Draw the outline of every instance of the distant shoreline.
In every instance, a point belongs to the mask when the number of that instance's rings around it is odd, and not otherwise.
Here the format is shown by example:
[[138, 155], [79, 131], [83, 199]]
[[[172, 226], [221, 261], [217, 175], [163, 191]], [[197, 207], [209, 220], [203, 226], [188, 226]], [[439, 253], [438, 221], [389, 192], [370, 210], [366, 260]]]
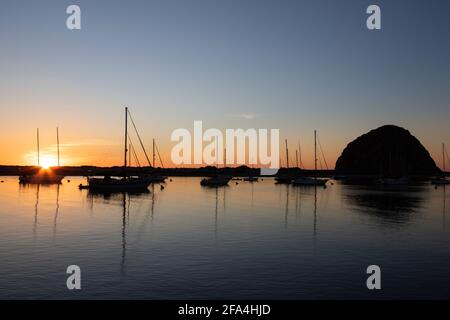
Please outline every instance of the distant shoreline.
[[[255, 176], [259, 175], [259, 168], [251, 168], [246, 166], [218, 168], [209, 166], [198, 168], [163, 168], [141, 167], [127, 167], [125, 172], [129, 175], [146, 174], [151, 174], [167, 176], [178, 176], [193, 177], [212, 176], [218, 174], [230, 175], [236, 177]], [[57, 174], [67, 176], [120, 176], [124, 174], [124, 168], [119, 166], [108, 167], [90, 166], [62, 166], [58, 168], [51, 168]], [[40, 167], [32, 166], [6, 165], [0, 165], [0, 176], [18, 176], [36, 173]], [[310, 176], [314, 174], [314, 170], [294, 168], [280, 168], [279, 174], [296, 175], [301, 175]], [[331, 177], [337, 174], [334, 169], [330, 170], [317, 170], [317, 176], [324, 177]], [[374, 177], [375, 175], [360, 173], [354, 173], [347, 176], [357, 176]], [[450, 173], [446, 172], [445, 175], [450, 177]], [[428, 175], [416, 175], [424, 177]]]
[[[145, 174], [151, 174], [167, 176], [180, 176], [195, 177], [210, 176], [218, 174], [230, 175], [238, 177], [252, 176], [256, 176], [260, 175], [260, 168], [251, 168], [246, 166], [218, 168], [210, 166], [196, 168], [163, 168], [141, 167], [127, 167], [125, 172], [130, 175]], [[114, 176], [120, 176], [124, 174], [124, 168], [119, 166], [108, 167], [90, 166], [62, 166], [58, 168], [55, 167], [51, 168], [56, 174], [67, 176], [103, 176], [107, 175]], [[5, 176], [16, 176], [33, 174], [39, 171], [39, 167], [35, 166], [17, 166], [0, 165], [0, 175]], [[304, 170], [297, 168], [281, 168], [279, 172], [285, 174], [291, 174], [295, 175], [304, 174], [313, 174], [314, 170]], [[334, 170], [318, 170], [316, 175], [323, 176], [330, 176], [334, 175]]]

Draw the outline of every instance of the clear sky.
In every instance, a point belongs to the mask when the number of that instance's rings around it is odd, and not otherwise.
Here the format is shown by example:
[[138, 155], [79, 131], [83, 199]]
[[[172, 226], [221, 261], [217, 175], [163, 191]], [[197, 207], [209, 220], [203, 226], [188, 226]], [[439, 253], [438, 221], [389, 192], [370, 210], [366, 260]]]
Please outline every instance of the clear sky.
[[[280, 128], [281, 139], [288, 138], [292, 150], [301, 138], [304, 164], [312, 166], [313, 129], [317, 129], [328, 161], [332, 166], [346, 144], [364, 132], [384, 124], [397, 124], [405, 127], [418, 137], [440, 165], [440, 144], [445, 141], [450, 147], [450, 2], [445, 0], [411, 1], [319, 0], [265, 1], [260, 0], [108, 1], [42, 1], [5, 0], [0, 3], [0, 164], [35, 164], [35, 128], [40, 127], [42, 153], [54, 154], [55, 126], [61, 127], [62, 164], [120, 165], [122, 161], [123, 106], [130, 107], [146, 145], [150, 148], [152, 137], [156, 138], [166, 164], [170, 165], [171, 131], [180, 127], [191, 129], [195, 120], [203, 120], [205, 127], [228, 128]], [[382, 31], [369, 31], [366, 27], [366, 7], [377, 3], [382, 9]], [[66, 7], [71, 4], [80, 5], [82, 14], [82, 30], [73, 31], [66, 29]]]

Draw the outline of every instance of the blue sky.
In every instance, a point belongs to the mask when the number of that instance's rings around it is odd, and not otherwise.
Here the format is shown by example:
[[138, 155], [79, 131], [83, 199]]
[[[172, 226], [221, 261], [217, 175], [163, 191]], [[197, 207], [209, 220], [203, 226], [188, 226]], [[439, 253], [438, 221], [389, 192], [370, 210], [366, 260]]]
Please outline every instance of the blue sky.
[[[28, 161], [22, 155], [33, 149], [35, 127], [48, 128], [48, 145], [55, 125], [59, 125], [67, 142], [84, 144], [88, 141], [106, 141], [99, 154], [89, 149], [90, 158], [77, 158], [73, 149], [73, 162], [120, 163], [120, 146], [108, 141], [120, 141], [124, 105], [131, 108], [146, 141], [156, 136], [166, 154], [170, 153], [170, 132], [177, 127], [191, 128], [194, 120], [203, 120], [206, 127], [229, 128], [280, 128], [282, 137], [288, 137], [294, 147], [300, 138], [306, 151], [311, 149], [313, 129], [318, 130], [330, 164], [334, 162], [346, 144], [357, 136], [377, 126], [390, 123], [406, 127], [421, 140], [437, 160], [441, 141], [450, 142], [448, 126], [450, 97], [450, 3], [446, 1], [368, 1], [356, 0], [334, 1], [258, 1], [254, 0], [208, 1], [2, 1], [0, 15], [0, 117], [7, 120], [0, 130], [6, 138], [0, 145], [13, 151], [9, 158], [0, 159], [0, 163], [19, 163]], [[80, 5], [82, 14], [82, 30], [70, 31], [65, 27], [66, 7], [71, 4]], [[366, 7], [371, 4], [380, 5], [382, 12], [382, 30], [372, 32], [366, 28]]]

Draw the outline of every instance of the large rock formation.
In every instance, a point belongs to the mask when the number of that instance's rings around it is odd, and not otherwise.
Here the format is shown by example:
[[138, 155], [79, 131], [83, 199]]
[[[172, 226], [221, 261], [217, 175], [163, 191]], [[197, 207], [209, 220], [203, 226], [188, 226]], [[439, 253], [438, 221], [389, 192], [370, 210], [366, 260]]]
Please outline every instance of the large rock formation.
[[350, 143], [346, 147], [337, 161], [335, 168], [337, 172], [351, 174], [371, 174], [389, 176], [399, 176], [411, 174], [434, 174], [440, 171], [428, 152], [416, 137], [410, 134], [409, 130], [393, 125], [385, 125], [369, 132], [359, 137]]

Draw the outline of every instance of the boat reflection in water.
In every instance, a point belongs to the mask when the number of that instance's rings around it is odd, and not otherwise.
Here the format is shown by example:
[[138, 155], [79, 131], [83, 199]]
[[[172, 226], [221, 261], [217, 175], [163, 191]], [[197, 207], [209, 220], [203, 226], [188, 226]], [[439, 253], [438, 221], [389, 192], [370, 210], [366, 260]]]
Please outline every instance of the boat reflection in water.
[[[448, 209], [449, 194], [442, 185], [436, 189], [427, 182], [420, 186], [393, 187], [379, 186], [346, 186], [338, 181], [328, 188], [309, 186], [275, 185], [272, 178], [266, 178], [258, 183], [231, 184], [227, 187], [207, 188], [200, 186], [200, 178], [177, 177], [163, 189], [158, 184], [142, 191], [80, 190], [73, 187], [82, 182], [82, 178], [73, 177], [59, 185], [19, 185], [16, 178], [1, 177], [5, 182], [0, 185], [0, 252], [2, 264], [0, 298], [96, 298], [109, 299], [132, 298], [141, 299], [226, 298], [299, 298], [370, 298], [373, 293], [367, 291], [361, 279], [367, 265], [377, 263], [392, 271], [392, 288], [380, 293], [382, 298], [448, 298], [448, 281], [450, 238], [445, 216]], [[66, 266], [77, 263], [84, 271], [85, 290], [70, 292], [64, 286]], [[411, 284], [410, 279], [417, 279], [418, 283]]]
[[150, 211], [153, 219], [154, 209], [154, 185], [151, 186], [153, 192], [146, 188], [126, 191], [119, 191], [89, 188], [86, 198], [90, 199], [93, 207], [94, 202], [98, 201], [104, 204], [113, 204], [121, 207], [122, 211], [120, 236], [121, 234], [121, 253], [120, 270], [122, 275], [126, 275], [126, 268], [125, 270], [126, 263], [127, 239], [127, 230], [130, 224], [131, 202], [135, 200], [141, 199], [147, 195], [152, 195]]
[[55, 241], [57, 230], [57, 225], [60, 206], [60, 192], [61, 184], [55, 184], [51, 183], [47, 184], [43, 183], [24, 183], [19, 185], [21, 191], [25, 190], [29, 191], [35, 189], [35, 201], [33, 206], [34, 208], [34, 212], [33, 225], [32, 232], [34, 241], [36, 241], [37, 234], [39, 222], [40, 197], [40, 192], [43, 190], [46, 194], [54, 188], [56, 188], [54, 197], [55, 197], [54, 211], [53, 220], [53, 241]]

